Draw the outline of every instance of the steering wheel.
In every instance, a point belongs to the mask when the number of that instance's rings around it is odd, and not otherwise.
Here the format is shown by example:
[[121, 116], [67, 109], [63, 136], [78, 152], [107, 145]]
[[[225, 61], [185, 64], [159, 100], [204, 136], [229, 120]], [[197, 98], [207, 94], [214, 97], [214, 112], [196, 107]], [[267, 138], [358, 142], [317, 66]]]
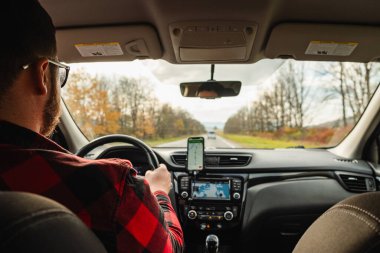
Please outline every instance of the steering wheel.
[[109, 135], [101, 137], [98, 138], [90, 142], [80, 149], [76, 154], [77, 155], [81, 157], [83, 157], [89, 152], [99, 146], [110, 143], [115, 142], [121, 142], [131, 144], [136, 147], [140, 148], [146, 155], [148, 159], [148, 163], [151, 168], [154, 169], [158, 167], [159, 166], [159, 162], [157, 157], [153, 150], [146, 144], [140, 140], [134, 137], [126, 135], [118, 134], [112, 134], [114, 135]]

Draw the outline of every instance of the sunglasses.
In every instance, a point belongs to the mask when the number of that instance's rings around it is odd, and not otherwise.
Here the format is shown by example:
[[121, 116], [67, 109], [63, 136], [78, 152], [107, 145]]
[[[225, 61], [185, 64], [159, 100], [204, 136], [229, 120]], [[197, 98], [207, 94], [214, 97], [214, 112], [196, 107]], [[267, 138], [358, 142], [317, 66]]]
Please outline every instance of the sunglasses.
[[[48, 61], [49, 63], [54, 65], [58, 67], [59, 73], [58, 71], [59, 81], [60, 86], [62, 89], [65, 85], [67, 81], [70, 69], [70, 67], [66, 65], [56, 61], [48, 59]], [[24, 69], [24, 70], [30, 67], [31, 64], [28, 64], [21, 67]]]

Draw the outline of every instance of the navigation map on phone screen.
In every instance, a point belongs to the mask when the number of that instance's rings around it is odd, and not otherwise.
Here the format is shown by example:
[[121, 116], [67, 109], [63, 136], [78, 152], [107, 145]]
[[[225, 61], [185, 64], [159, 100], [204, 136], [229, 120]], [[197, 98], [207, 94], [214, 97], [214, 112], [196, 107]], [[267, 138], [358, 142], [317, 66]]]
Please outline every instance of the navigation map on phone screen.
[[204, 163], [204, 139], [201, 137], [193, 137], [188, 139], [187, 169], [190, 171], [199, 171], [203, 169]]

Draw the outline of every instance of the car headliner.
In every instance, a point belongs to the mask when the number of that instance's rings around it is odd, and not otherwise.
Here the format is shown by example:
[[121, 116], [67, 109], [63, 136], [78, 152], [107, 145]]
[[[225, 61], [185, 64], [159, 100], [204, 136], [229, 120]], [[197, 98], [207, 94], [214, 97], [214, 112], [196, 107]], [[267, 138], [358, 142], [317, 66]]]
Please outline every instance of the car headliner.
[[[326, 0], [313, 1], [295, 0], [282, 1], [272, 0], [258, 0], [254, 1], [238, 0], [234, 1], [220, 0], [195, 0], [191, 1], [165, 0], [156, 1], [148, 0], [129, 1], [123, 0], [85, 0], [81, 1], [73, 0], [60, 1], [56, 0], [40, 0], [41, 4], [45, 7], [53, 19], [58, 31], [76, 28], [85, 28], [106, 26], [146, 24], [150, 25], [157, 31], [159, 40], [162, 47], [162, 56], [155, 58], [162, 58], [173, 63], [179, 63], [175, 57], [172, 42], [170, 35], [169, 25], [176, 22], [191, 21], [242, 21], [256, 23], [258, 27], [252, 51], [248, 60], [240, 63], [252, 63], [264, 58], [275, 58], [282, 53], [265, 53], [271, 31], [279, 24], [290, 22], [300, 24], [343, 24], [347, 26], [345, 33], [350, 33], [350, 25], [370, 27], [376, 27], [380, 22], [378, 11], [380, 7], [380, 2], [368, 0], [359, 1], [349, 0], [334, 2]], [[377, 59], [380, 54], [380, 45], [372, 44], [369, 52], [360, 52], [354, 58], [331, 57], [326, 60], [351, 61], [367, 61]], [[379, 41], [378, 35], [372, 31], [365, 34], [369, 42], [372, 35], [374, 41]], [[279, 40], [287, 47], [298, 47], [287, 42], [287, 38], [283, 37]], [[300, 60], [325, 60], [305, 55]], [[79, 57], [69, 57], [71, 61], [79, 62], [83, 60]], [[352, 35], [358, 31], [353, 26]], [[61, 59], [65, 59], [66, 55], [60, 54]]]

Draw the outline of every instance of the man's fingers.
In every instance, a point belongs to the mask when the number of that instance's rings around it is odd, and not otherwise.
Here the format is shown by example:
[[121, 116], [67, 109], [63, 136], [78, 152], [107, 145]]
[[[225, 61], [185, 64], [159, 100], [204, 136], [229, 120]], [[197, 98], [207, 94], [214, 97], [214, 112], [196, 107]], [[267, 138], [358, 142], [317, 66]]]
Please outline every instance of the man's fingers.
[[167, 168], [165, 164], [159, 164], [159, 167], [156, 169], [160, 169], [163, 170], [161, 169], [167, 170]]

